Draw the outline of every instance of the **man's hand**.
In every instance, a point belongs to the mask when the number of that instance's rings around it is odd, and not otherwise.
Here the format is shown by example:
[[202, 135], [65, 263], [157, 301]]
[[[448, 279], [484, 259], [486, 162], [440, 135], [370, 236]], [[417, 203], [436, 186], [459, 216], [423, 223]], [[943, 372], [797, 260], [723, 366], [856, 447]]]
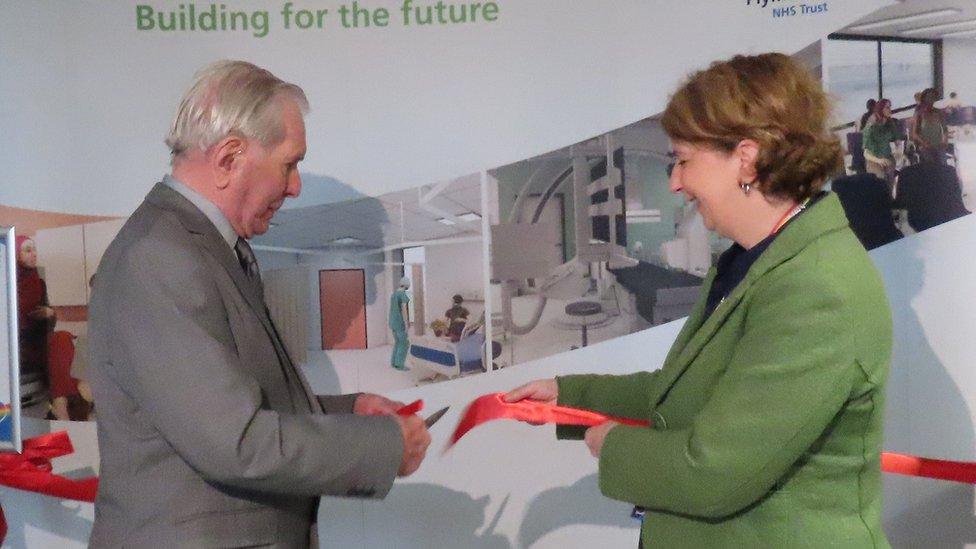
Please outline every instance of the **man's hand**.
[[353, 407], [353, 413], [357, 415], [369, 415], [373, 416], [382, 415], [395, 415], [398, 409], [404, 406], [404, 403], [388, 399], [380, 395], [368, 393], [363, 393], [358, 396]]
[[584, 440], [591, 453], [594, 457], [599, 458], [605, 439], [610, 430], [620, 424], [612, 421], [608, 421], [599, 425], [590, 428], [585, 431]]
[[514, 389], [504, 395], [504, 400], [510, 403], [526, 399], [554, 404], [558, 397], [558, 386], [555, 379], [543, 379], [530, 382]]
[[393, 415], [400, 427], [403, 440], [403, 452], [397, 476], [403, 477], [414, 473], [419, 467], [426, 454], [431, 438], [423, 419], [416, 415], [404, 416]]

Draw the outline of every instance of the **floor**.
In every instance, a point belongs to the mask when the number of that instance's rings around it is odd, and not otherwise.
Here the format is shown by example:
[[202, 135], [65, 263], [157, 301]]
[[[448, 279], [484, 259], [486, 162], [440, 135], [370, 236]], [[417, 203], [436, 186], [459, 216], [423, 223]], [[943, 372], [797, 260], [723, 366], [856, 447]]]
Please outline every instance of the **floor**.
[[[538, 324], [529, 334], [500, 338], [497, 333], [494, 339], [502, 341], [503, 350], [500, 358], [509, 364], [518, 364], [570, 350], [582, 344], [581, 327], [569, 325], [564, 321], [568, 318], [564, 311], [568, 301], [549, 299]], [[609, 323], [601, 326], [588, 328], [588, 345], [596, 343], [634, 332], [634, 316], [622, 311], [621, 316], [611, 317]], [[513, 315], [517, 323], [524, 322], [531, 317], [537, 302], [536, 296], [521, 296], [513, 299]], [[610, 310], [616, 306], [611, 303], [604, 303], [604, 310]]]
[[[387, 393], [425, 383], [443, 381], [442, 377], [430, 381], [430, 373], [416, 368], [409, 371], [394, 370], [390, 365], [391, 346], [387, 345], [367, 350], [354, 350], [332, 351], [310, 350], [303, 368], [313, 390], [320, 394], [333, 394], [357, 392]], [[570, 350], [581, 345], [581, 328], [567, 324], [564, 309], [567, 301], [549, 300], [537, 326], [526, 335], [505, 337], [497, 332], [494, 338], [502, 343], [502, 354], [495, 362], [504, 366], [522, 363]], [[588, 343], [593, 344], [633, 332], [633, 316], [624, 313], [602, 326], [588, 328]], [[530, 318], [536, 302], [534, 296], [523, 296], [513, 299], [513, 311], [517, 320]]]

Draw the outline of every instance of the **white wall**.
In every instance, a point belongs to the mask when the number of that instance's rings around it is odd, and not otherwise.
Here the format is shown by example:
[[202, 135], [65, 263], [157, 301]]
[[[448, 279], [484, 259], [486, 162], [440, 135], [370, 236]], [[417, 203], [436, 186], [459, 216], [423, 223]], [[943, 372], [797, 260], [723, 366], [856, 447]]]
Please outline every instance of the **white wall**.
[[[484, 298], [483, 283], [483, 254], [481, 241], [462, 243], [426, 246], [425, 285], [426, 318], [428, 323], [436, 318], [443, 318], [444, 312], [453, 305], [452, 297], [459, 293], [467, 299], [480, 297]], [[484, 307], [482, 303], [472, 301], [464, 304], [473, 315], [479, 314]]]
[[943, 44], [944, 94], [946, 99], [951, 91], [957, 92], [961, 101], [966, 105], [976, 105], [976, 39], [945, 39]]
[[[976, 461], [976, 369], [973, 364], [976, 353], [976, 280], [971, 276], [976, 270], [976, 216], [969, 215], [872, 251], [872, 255], [884, 278], [892, 308], [894, 323], [893, 361], [888, 391], [884, 446], [886, 450], [943, 459]], [[885, 475], [885, 529], [895, 547], [969, 547], [976, 543], [976, 517], [974, 513], [974, 487], [970, 485]]]

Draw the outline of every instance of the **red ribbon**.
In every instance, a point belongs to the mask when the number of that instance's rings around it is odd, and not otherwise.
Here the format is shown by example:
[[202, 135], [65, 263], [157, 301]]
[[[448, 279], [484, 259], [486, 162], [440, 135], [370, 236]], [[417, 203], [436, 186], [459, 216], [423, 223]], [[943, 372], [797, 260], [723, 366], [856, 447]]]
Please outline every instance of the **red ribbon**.
[[649, 426], [649, 421], [614, 417], [591, 411], [535, 401], [525, 400], [510, 403], [503, 400], [503, 393], [493, 393], [478, 398], [468, 406], [452, 436], [449, 447], [453, 445], [470, 430], [486, 422], [498, 419], [513, 419], [537, 424], [552, 423], [561, 425], [594, 426], [609, 421], [635, 426]]
[[[470, 404], [460, 420], [449, 442], [448, 449], [472, 429], [486, 422], [498, 419], [512, 419], [537, 424], [550, 424], [592, 427], [610, 421], [633, 426], [650, 426], [650, 421], [615, 417], [588, 410], [550, 404], [543, 402], [526, 400], [510, 403], [504, 401], [502, 393], [493, 393], [478, 398]], [[883, 452], [881, 456], [881, 470], [886, 473], [945, 480], [976, 485], [976, 463], [933, 459], [896, 453]]]
[[881, 456], [881, 467], [883, 472], [911, 476], [930, 478], [970, 484], [976, 484], [976, 463], [933, 459], [896, 453], [884, 452]]
[[404, 416], [408, 416], [413, 415], [419, 412], [423, 409], [424, 404], [423, 399], [415, 400], [415, 401], [400, 408], [396, 411], [397, 415]]
[[[52, 473], [51, 459], [71, 454], [75, 451], [65, 430], [36, 437], [23, 441], [23, 452], [19, 454], [8, 453], [0, 454], [0, 485], [70, 500], [94, 502], [97, 491], [98, 477], [90, 477], [74, 480]], [[0, 544], [5, 539], [7, 531], [7, 523], [0, 507]]]

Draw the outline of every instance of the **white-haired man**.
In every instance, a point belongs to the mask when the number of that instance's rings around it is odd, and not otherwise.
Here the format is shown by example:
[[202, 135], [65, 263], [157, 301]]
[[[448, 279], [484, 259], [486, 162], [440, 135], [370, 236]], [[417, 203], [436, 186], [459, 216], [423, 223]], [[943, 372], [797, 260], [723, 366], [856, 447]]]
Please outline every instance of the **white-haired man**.
[[297, 166], [306, 150], [303, 116], [308, 104], [302, 90], [249, 63], [224, 61], [205, 67], [183, 98], [166, 141], [172, 151], [172, 174], [154, 187], [112, 243], [99, 266], [90, 307], [90, 381], [99, 405], [100, 486], [91, 543], [92, 547], [305, 547], [312, 543], [319, 495], [384, 498], [397, 475], [408, 475], [419, 467], [431, 439], [420, 418], [395, 415], [400, 404], [376, 395], [315, 396], [297, 366], [291, 362], [265, 306], [260, 275], [247, 239], [265, 232], [285, 198], [299, 195], [301, 183]]

